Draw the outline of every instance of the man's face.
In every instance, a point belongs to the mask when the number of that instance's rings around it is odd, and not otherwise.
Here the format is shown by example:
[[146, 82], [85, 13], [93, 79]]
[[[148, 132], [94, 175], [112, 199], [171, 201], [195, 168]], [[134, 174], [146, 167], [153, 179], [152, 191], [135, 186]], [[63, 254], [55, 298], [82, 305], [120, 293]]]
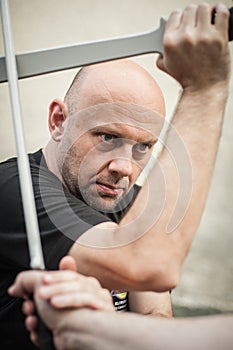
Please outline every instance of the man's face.
[[161, 119], [151, 111], [147, 111], [138, 106], [115, 103], [116, 104], [104, 104], [92, 107], [82, 111], [78, 115], [69, 117], [67, 123], [61, 146], [61, 155], [59, 159], [59, 165], [63, 180], [66, 186], [71, 193], [77, 197], [83, 198], [86, 203], [96, 210], [106, 212], [111, 212], [122, 197], [127, 194], [148, 161], [161, 128]]

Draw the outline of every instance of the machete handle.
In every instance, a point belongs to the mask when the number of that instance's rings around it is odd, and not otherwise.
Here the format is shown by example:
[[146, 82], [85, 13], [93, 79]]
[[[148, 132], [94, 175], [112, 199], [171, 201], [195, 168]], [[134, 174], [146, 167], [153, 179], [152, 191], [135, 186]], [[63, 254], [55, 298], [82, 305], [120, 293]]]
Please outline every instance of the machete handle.
[[229, 41], [232, 41], [233, 39], [233, 8], [232, 6], [229, 10], [230, 14], [229, 23], [228, 35]]
[[36, 310], [35, 315], [37, 317], [38, 331], [38, 335], [39, 349], [44, 350], [55, 350], [54, 344], [53, 341], [53, 337], [52, 333], [47, 327]]
[[[228, 35], [228, 41], [233, 41], [233, 7], [229, 8], [230, 15], [229, 20]], [[212, 14], [212, 21], [210, 22], [214, 23], [216, 14], [216, 13], [215, 9]]]

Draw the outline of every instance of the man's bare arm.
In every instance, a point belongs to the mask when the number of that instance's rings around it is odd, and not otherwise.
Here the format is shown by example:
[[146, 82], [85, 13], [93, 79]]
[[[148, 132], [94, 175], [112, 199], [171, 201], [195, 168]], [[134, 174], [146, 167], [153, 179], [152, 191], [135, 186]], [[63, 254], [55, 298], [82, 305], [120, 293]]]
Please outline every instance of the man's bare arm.
[[141, 314], [146, 315], [169, 318], [173, 316], [171, 300], [171, 297], [169, 292], [158, 293], [154, 292], [149, 292], [146, 291], [142, 292], [129, 292], [129, 305], [130, 311]]
[[[74, 244], [70, 251], [71, 255], [75, 257], [81, 273], [97, 277], [103, 286], [113, 288], [122, 288], [130, 290], [146, 290], [163, 291], [171, 289], [177, 284], [182, 263], [188, 251], [200, 221], [207, 196], [216, 156], [228, 91], [230, 64], [227, 33], [229, 12], [224, 5], [217, 5], [215, 25], [211, 24], [212, 7], [205, 5], [187, 7], [184, 12], [175, 11], [168, 20], [164, 38], [164, 56], [158, 60], [158, 66], [177, 80], [182, 85], [183, 89], [167, 138], [165, 148], [158, 161], [149, 175], [147, 184], [143, 186], [133, 206], [118, 226], [107, 224], [103, 234], [110, 241], [114, 242], [116, 247], [111, 249], [92, 248], [84, 245], [85, 241], [85, 234], [81, 243]], [[132, 239], [138, 231], [142, 237], [129, 244], [117, 248], [120, 239], [126, 235]], [[102, 238], [97, 228], [92, 228], [89, 233], [100, 238], [100, 247]], [[177, 202], [181, 191], [184, 198]], [[177, 216], [171, 220], [174, 208]], [[98, 227], [105, 227], [105, 223]], [[161, 200], [163, 205], [161, 211]]]
[[[90, 310], [82, 310], [78, 311], [71, 311], [63, 317], [59, 317], [56, 313], [56, 332], [54, 328], [54, 337], [57, 350], [63, 349], [74, 350], [84, 348], [99, 350], [118, 350], [120, 346], [126, 350], [149, 350], [153, 349], [160, 350], [164, 350], [175, 349], [184, 350], [188, 349], [193, 350], [205, 350], [209, 349], [214, 350], [232, 350], [233, 336], [232, 332], [233, 320], [233, 315], [222, 315], [208, 316], [200, 318], [182, 318], [174, 320], [148, 317], [132, 314], [108, 314], [100, 312], [94, 312]], [[50, 316], [52, 318], [53, 312]]]

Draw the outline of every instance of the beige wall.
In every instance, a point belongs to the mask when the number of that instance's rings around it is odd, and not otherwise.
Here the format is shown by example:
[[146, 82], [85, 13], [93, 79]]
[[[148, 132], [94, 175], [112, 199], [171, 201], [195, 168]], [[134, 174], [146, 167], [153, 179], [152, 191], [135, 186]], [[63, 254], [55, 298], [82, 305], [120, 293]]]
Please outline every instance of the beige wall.
[[[191, 2], [183, 0], [174, 1], [168, 0], [159, 1], [151, 0], [29, 0], [10, 0], [12, 23], [16, 52], [21, 52], [94, 40], [110, 37], [127, 35], [151, 30], [158, 25], [160, 16], [167, 17], [174, 8], [182, 8]], [[227, 107], [221, 144], [214, 177], [207, 207], [198, 235], [184, 268], [180, 286], [174, 296], [175, 302], [190, 305], [210, 305], [218, 303], [220, 309], [229, 308], [233, 309], [233, 264], [232, 251], [233, 241], [231, 229], [232, 225], [233, 191], [232, 187], [233, 169], [233, 124], [232, 111], [233, 91], [231, 82], [230, 97]], [[72, 70], [19, 81], [27, 147], [27, 151], [33, 151], [42, 146], [47, 142], [49, 135], [47, 129], [47, 114], [49, 103], [55, 97], [63, 97], [76, 71]], [[4, 159], [15, 154], [15, 149], [7, 84], [0, 84], [0, 160]], [[167, 102], [167, 115], [171, 114], [177, 98], [178, 88], [177, 84], [154, 67], [156, 55], [147, 55], [135, 59], [141, 64], [160, 82]], [[0, 56], [4, 55], [2, 40], [0, 38]], [[229, 7], [233, 5], [231, 1], [222, 0]], [[218, 280], [222, 281], [220, 289]], [[192, 1], [197, 4], [202, 1]], [[208, 2], [214, 4], [215, 0]]]

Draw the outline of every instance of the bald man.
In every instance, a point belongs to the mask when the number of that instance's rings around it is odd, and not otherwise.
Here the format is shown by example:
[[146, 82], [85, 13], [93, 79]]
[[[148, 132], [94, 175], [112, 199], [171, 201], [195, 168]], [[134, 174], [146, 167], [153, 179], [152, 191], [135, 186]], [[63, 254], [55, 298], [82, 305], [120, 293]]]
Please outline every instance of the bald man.
[[[211, 24], [212, 7], [204, 4], [173, 13], [168, 20], [164, 37], [164, 56], [159, 58], [158, 67], [179, 81], [183, 89], [173, 121], [169, 129], [164, 150], [152, 169], [140, 191], [135, 183], [152, 155], [152, 151], [158, 140], [164, 120], [165, 107], [161, 91], [157, 84], [146, 71], [134, 63], [126, 60], [96, 65], [82, 69], [73, 82], [63, 101], [55, 100], [51, 103], [49, 113], [49, 124], [51, 139], [45, 148], [29, 156], [42, 242], [47, 269], [56, 269], [61, 256], [70, 255], [74, 258], [80, 273], [98, 278], [102, 286], [111, 290], [116, 302], [116, 308], [165, 315], [171, 313], [168, 292], [177, 285], [181, 265], [187, 253], [199, 223], [205, 202], [216, 155], [228, 89], [230, 65], [227, 32], [229, 12], [223, 5], [217, 5], [215, 25]], [[0, 164], [0, 219], [1, 279], [3, 293], [1, 300], [1, 328], [4, 332], [5, 349], [17, 343], [24, 349], [32, 348], [24, 331], [20, 312], [21, 300], [9, 298], [6, 291], [18, 272], [30, 268], [15, 158]], [[11, 334], [13, 329], [17, 329], [13, 340]], [[132, 291], [152, 291], [161, 293], [145, 292], [141, 293]], [[165, 311], [161, 311], [166, 303]]]
[[[128, 292], [129, 285], [123, 285], [117, 274], [125, 275], [124, 260], [130, 265], [127, 255], [117, 262], [118, 256], [100, 257], [107, 247], [123, 245], [112, 238], [114, 232], [123, 215], [129, 208], [138, 191], [138, 187], [133, 185], [149, 158], [160, 131], [165, 110], [163, 95], [157, 84], [147, 72], [135, 63], [123, 60], [84, 68], [77, 74], [63, 101], [57, 99], [51, 102], [49, 113], [49, 124], [51, 139], [44, 149], [29, 155], [41, 236], [47, 269], [56, 269], [61, 257], [68, 254], [76, 255], [75, 242], [86, 232], [86, 237], [81, 246], [84, 250], [79, 253], [90, 276], [97, 256], [107, 266], [117, 267], [116, 278], [105, 279], [105, 268], [99, 264], [98, 269], [102, 278], [100, 282], [110, 288], [116, 311], [131, 311], [168, 317], [172, 315], [171, 303], [169, 292], [161, 293], [151, 293]], [[4, 341], [12, 348], [20, 343], [23, 349], [34, 346], [26, 343], [28, 338], [23, 329], [24, 325], [21, 318], [21, 301], [17, 299], [11, 301], [6, 294], [6, 289], [20, 270], [29, 268], [29, 258], [18, 183], [18, 173], [15, 159], [11, 159], [1, 164], [1, 181], [0, 190], [4, 205], [1, 208], [1, 256], [5, 256], [2, 262], [2, 269], [5, 294], [1, 301], [6, 310], [2, 318], [2, 328], [6, 334], [11, 331], [10, 323], [16, 328], [15, 337], [5, 336]], [[127, 244], [136, 238], [128, 236], [123, 243]], [[90, 265], [86, 266], [86, 256], [91, 261]], [[107, 242], [104, 237], [106, 230], [111, 230], [107, 235]], [[11, 321], [13, 315], [18, 317]], [[129, 289], [134, 290], [134, 285]], [[11, 268], [9, 272], [9, 261]]]

